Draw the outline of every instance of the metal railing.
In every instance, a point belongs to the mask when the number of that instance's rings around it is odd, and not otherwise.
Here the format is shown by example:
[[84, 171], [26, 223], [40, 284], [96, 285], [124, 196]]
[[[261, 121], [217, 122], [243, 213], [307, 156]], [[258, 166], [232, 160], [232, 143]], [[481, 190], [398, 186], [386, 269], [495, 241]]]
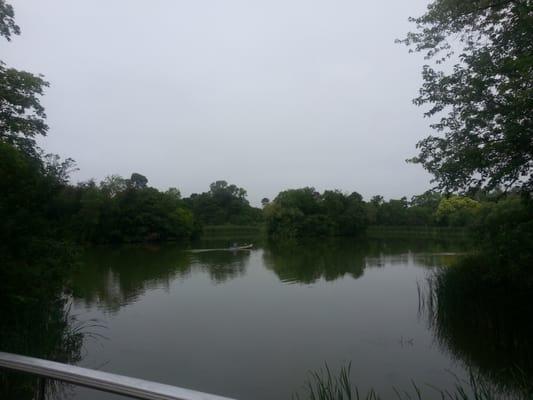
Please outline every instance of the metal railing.
[[[102, 391], [123, 395], [134, 398], [146, 400], [233, 400], [228, 398], [150, 381], [75, 366], [41, 359], [8, 353], [0, 352], [0, 368], [4, 368], [36, 375], [46, 379], [57, 380]], [[44, 382], [40, 386], [44, 389]]]

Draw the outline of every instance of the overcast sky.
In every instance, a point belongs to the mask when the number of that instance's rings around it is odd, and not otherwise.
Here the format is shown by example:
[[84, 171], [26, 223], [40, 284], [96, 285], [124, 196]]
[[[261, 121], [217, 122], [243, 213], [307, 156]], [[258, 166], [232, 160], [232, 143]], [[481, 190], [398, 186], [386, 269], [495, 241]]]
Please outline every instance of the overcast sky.
[[40, 144], [47, 151], [76, 159], [79, 169], [72, 180], [101, 179], [112, 173], [127, 177], [133, 172], [143, 173], [156, 188], [178, 187], [184, 195], [207, 190], [210, 182], [222, 179], [246, 188], [251, 202], [257, 205], [263, 196], [273, 198], [280, 190], [305, 186], [358, 192], [367, 198], [377, 193], [389, 198], [420, 193], [429, 188], [429, 176], [420, 166], [405, 163], [405, 159], [416, 155], [415, 143], [430, 132], [422, 110], [411, 104], [421, 83], [422, 58], [393, 41], [414, 28], [406, 19], [424, 12], [428, 0], [345, 1], [159, 0], [152, 1], [116, 0], [73, 1], [69, 0], [11, 0], [22, 35], [9, 43], [0, 43], [1, 58], [10, 66], [45, 75], [51, 85], [42, 101], [47, 110], [50, 133]]

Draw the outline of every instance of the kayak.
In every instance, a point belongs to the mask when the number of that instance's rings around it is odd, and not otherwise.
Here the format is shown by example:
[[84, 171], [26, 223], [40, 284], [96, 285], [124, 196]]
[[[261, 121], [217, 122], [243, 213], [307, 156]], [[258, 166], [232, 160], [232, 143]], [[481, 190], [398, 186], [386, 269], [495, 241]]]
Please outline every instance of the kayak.
[[246, 244], [248, 245], [238, 246], [233, 246], [226, 248], [220, 248], [200, 249], [194, 249], [186, 250], [186, 251], [194, 253], [199, 253], [217, 251], [232, 251], [245, 250], [249, 250], [253, 248], [253, 244]]
[[239, 246], [229, 247], [228, 250], [242, 250], [251, 249], [253, 248], [253, 244], [246, 244], [248, 245]]

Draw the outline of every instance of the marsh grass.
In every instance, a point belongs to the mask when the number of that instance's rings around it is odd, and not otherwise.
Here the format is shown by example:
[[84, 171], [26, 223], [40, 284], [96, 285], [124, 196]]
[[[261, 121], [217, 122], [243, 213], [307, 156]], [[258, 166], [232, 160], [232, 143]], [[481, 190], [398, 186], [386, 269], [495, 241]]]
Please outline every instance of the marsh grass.
[[292, 395], [292, 400], [387, 400], [391, 399], [400, 400], [431, 400], [435, 399], [446, 400], [523, 400], [530, 399], [527, 394], [506, 394], [475, 373], [471, 372], [468, 380], [462, 380], [455, 376], [456, 382], [453, 389], [444, 390], [428, 384], [420, 387], [412, 380], [409, 389], [404, 390], [393, 387], [394, 397], [383, 397], [372, 389], [365, 393], [361, 392], [351, 380], [351, 362], [340, 367], [338, 373], [334, 373], [326, 363], [319, 371], [309, 371], [309, 378], [305, 384], [303, 394], [297, 393]]
[[[62, 299], [65, 303], [63, 313], [60, 318], [62, 327], [60, 332], [59, 347], [56, 343], [55, 350], [44, 358], [69, 364], [75, 364], [83, 358], [82, 350], [84, 341], [90, 340], [99, 341], [109, 339], [100, 332], [108, 328], [97, 319], [80, 320], [77, 314], [72, 313], [72, 302], [68, 298]], [[35, 386], [35, 398], [39, 398], [39, 391], [43, 391], [44, 395], [44, 399], [67, 399], [71, 397], [73, 385], [58, 380], [37, 378]]]
[[[368, 400], [378, 400], [381, 398], [372, 390], [362, 397], [361, 396], [357, 387], [353, 386], [350, 380], [351, 366], [351, 362], [341, 367], [337, 375], [333, 374], [326, 363], [324, 369], [309, 372], [310, 377], [305, 386], [308, 394], [303, 399], [316, 400], [359, 400], [363, 399]], [[293, 400], [301, 400], [302, 398], [297, 392], [293, 396]]]
[[476, 373], [476, 379], [469, 382], [470, 386], [475, 387], [483, 379], [490, 382], [501, 393], [509, 393], [508, 399], [533, 399], [533, 322], [531, 318], [531, 306], [533, 299], [531, 294], [516, 287], [513, 283], [487, 274], [485, 264], [475, 257], [465, 257], [454, 266], [440, 269], [429, 276], [425, 284], [418, 284], [419, 317], [425, 318], [439, 346]]

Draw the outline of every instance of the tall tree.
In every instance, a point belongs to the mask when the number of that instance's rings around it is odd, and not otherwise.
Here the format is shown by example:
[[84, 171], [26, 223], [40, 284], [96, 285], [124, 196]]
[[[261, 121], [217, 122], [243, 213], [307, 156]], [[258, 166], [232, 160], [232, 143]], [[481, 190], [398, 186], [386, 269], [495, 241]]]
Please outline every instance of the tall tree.
[[20, 27], [15, 23], [14, 16], [14, 11], [13, 7], [9, 4], [7, 4], [4, 0], [0, 0], [0, 36], [5, 37], [10, 42], [12, 35], [20, 35]]
[[118, 175], [114, 174], [106, 177], [100, 184], [100, 190], [108, 196], [112, 198], [116, 196], [120, 193], [126, 190], [128, 186], [128, 180], [123, 178]]
[[[15, 146], [28, 154], [35, 156], [37, 152], [35, 145], [35, 137], [39, 135], [46, 135], [48, 127], [45, 121], [46, 115], [43, 107], [40, 102], [40, 98], [48, 84], [42, 76], [6, 67], [4, 62], [0, 60], [0, 140]], [[10, 41], [13, 35], [20, 35], [20, 28], [15, 24], [13, 7], [2, 0], [0, 0], [0, 35]]]
[[260, 221], [262, 217], [262, 213], [260, 209], [251, 206], [246, 198], [246, 190], [233, 184], [229, 184], [225, 180], [220, 180], [210, 184], [209, 191], [199, 194], [193, 194], [188, 198], [184, 200], [197, 217], [202, 224], [209, 225], [231, 224], [242, 225], [254, 224]]
[[[429, 5], [426, 13], [418, 18], [410, 18], [417, 26], [416, 32], [409, 33], [405, 39], [400, 41], [436, 62], [433, 66], [423, 65], [423, 83], [418, 97], [414, 100], [414, 104], [431, 106], [425, 115], [429, 117], [441, 116], [432, 126], [439, 134], [429, 136], [418, 143], [419, 155], [410, 161], [422, 164], [434, 176], [434, 180], [442, 190], [461, 192], [483, 188], [490, 189], [501, 186], [507, 189], [514, 187], [530, 193], [533, 185], [533, 2], [529, 0], [434, 0]], [[453, 68], [441, 68], [454, 60]]]
[[147, 187], [148, 180], [144, 175], [137, 173], [132, 173], [132, 174], [129, 180], [129, 183], [133, 188], [138, 189], [143, 189]]

